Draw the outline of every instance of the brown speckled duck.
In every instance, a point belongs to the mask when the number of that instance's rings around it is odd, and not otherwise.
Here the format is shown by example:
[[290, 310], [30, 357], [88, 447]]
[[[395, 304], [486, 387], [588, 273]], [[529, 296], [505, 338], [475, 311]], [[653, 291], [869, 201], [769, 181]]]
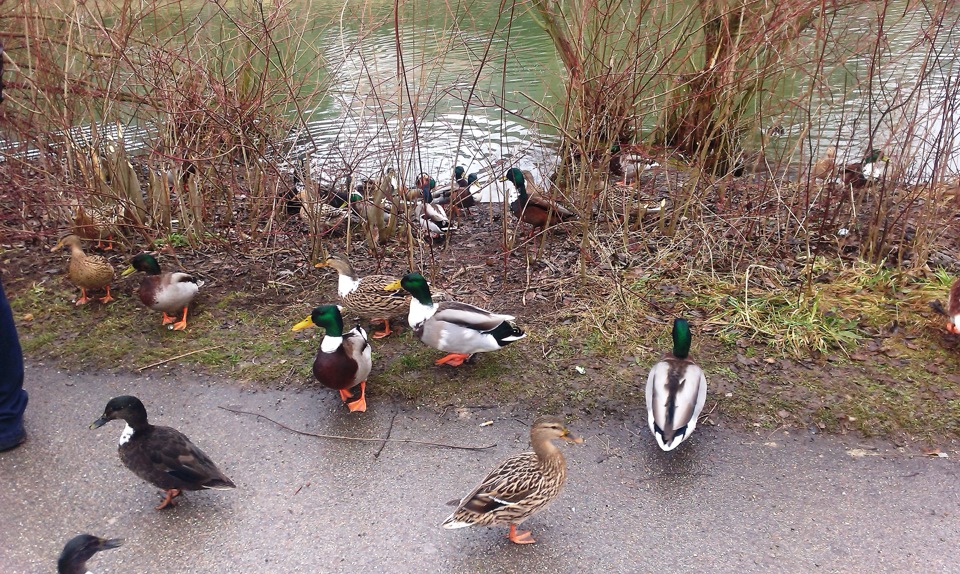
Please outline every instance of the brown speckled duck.
[[[180, 272], [162, 272], [156, 259], [150, 253], [142, 253], [131, 259], [130, 264], [122, 273], [120, 277], [125, 277], [139, 271], [147, 273], [140, 285], [138, 293], [142, 303], [149, 308], [163, 314], [162, 325], [172, 324], [172, 330], [182, 330], [186, 329], [188, 308], [202, 284], [189, 274]], [[182, 310], [182, 318], [178, 322], [177, 317]]]
[[[292, 330], [296, 331], [315, 325], [325, 329], [325, 334], [313, 364], [313, 374], [320, 383], [329, 388], [339, 391], [341, 399], [346, 403], [350, 411], [364, 412], [366, 408], [365, 393], [366, 380], [372, 368], [371, 349], [367, 341], [366, 332], [359, 326], [345, 333], [343, 331], [343, 321], [338, 305], [324, 305], [315, 308], [310, 316], [295, 325]], [[360, 386], [360, 396], [356, 399], [350, 389]]]
[[509, 539], [516, 544], [530, 544], [535, 542], [529, 531], [517, 531], [517, 527], [528, 518], [543, 509], [558, 496], [565, 481], [566, 467], [562, 453], [551, 441], [559, 438], [571, 442], [582, 442], [582, 439], [573, 437], [565, 427], [561, 418], [554, 416], [541, 416], [535, 420], [530, 432], [533, 451], [515, 455], [505, 460], [484, 478], [476, 488], [461, 500], [451, 502], [458, 508], [440, 525], [448, 530], [476, 525], [488, 526], [499, 525], [509, 525]]
[[338, 255], [333, 255], [314, 266], [318, 268], [328, 267], [338, 271], [338, 293], [345, 311], [375, 322], [383, 321], [385, 329], [373, 333], [371, 338], [380, 339], [392, 333], [389, 323], [390, 318], [405, 314], [409, 305], [409, 296], [403, 291], [385, 291], [385, 286], [396, 281], [395, 277], [384, 275], [370, 275], [360, 278], [347, 259]]
[[209, 457], [191, 442], [189, 438], [173, 428], [149, 424], [145, 407], [138, 398], [131, 396], [118, 396], [108, 402], [101, 417], [90, 425], [91, 429], [99, 428], [111, 420], [122, 419], [127, 423], [119, 439], [119, 456], [124, 465], [142, 479], [165, 491], [165, 498], [156, 509], [160, 510], [174, 505], [173, 499], [184, 490], [225, 489], [235, 488], [235, 484], [219, 470]]
[[87, 296], [87, 290], [100, 289], [106, 288], [106, 295], [98, 299], [103, 303], [107, 303], [113, 300], [110, 291], [110, 284], [114, 277], [114, 270], [111, 264], [101, 256], [85, 254], [82, 248], [80, 238], [75, 235], [67, 235], [58, 241], [52, 252], [69, 247], [71, 256], [68, 266], [68, 279], [81, 289], [81, 297], [76, 301], [76, 305], [85, 304], [92, 299]]

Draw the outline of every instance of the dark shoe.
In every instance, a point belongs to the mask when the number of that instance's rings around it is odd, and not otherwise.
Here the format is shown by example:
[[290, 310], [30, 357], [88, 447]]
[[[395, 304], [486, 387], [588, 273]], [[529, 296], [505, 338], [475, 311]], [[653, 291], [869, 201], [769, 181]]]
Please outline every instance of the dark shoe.
[[16, 448], [27, 441], [27, 433], [23, 432], [20, 436], [12, 441], [0, 444], [0, 452], [8, 451]]

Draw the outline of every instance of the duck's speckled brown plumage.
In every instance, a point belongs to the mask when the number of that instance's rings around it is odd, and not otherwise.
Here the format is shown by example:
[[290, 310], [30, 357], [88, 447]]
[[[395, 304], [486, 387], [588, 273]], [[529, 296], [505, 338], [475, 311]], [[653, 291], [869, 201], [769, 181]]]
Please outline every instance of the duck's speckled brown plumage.
[[119, 456], [124, 465], [142, 479], [168, 492], [172, 491], [235, 488], [235, 484], [215, 465], [211, 459], [184, 435], [175, 429], [164, 426], [149, 425], [145, 408], [140, 400], [131, 396], [120, 396], [108, 402], [103, 415], [90, 426], [96, 429], [111, 420], [123, 419], [133, 431], [132, 435], [118, 446]]
[[68, 235], [60, 240], [51, 251], [55, 251], [69, 247], [71, 256], [68, 266], [68, 279], [82, 290], [81, 297], [77, 302], [78, 305], [86, 302], [86, 289], [107, 289], [107, 296], [101, 300], [105, 302], [112, 300], [109, 291], [109, 286], [114, 278], [114, 270], [111, 264], [103, 257], [96, 255], [88, 255], [83, 252], [80, 238], [75, 235]]
[[531, 431], [531, 442], [534, 450], [510, 457], [497, 466], [479, 485], [459, 502], [457, 508], [441, 525], [445, 528], [456, 528], [474, 525], [511, 525], [512, 529], [537, 512], [543, 509], [559, 495], [566, 478], [565, 460], [561, 452], [550, 440], [559, 438], [574, 441], [559, 417], [543, 416], [534, 421]]
[[[406, 314], [409, 304], [409, 296], [403, 291], [390, 291], [383, 289], [387, 285], [395, 282], [397, 278], [385, 275], [370, 275], [360, 278], [346, 258], [334, 255], [329, 257], [317, 267], [329, 267], [335, 269], [340, 277], [345, 277], [354, 282], [360, 282], [350, 292], [338, 287], [341, 303], [346, 311], [366, 319], [392, 318]], [[344, 286], [343, 280], [339, 285]]]

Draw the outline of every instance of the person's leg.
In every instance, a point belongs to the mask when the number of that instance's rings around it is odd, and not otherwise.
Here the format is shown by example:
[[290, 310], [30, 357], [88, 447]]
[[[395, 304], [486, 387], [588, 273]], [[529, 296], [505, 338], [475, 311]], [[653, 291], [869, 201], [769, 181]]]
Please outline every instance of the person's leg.
[[0, 451], [7, 450], [21, 444], [25, 437], [23, 425], [23, 415], [28, 400], [27, 393], [23, 389], [24, 368], [22, 352], [13, 318], [13, 314], [0, 281]]

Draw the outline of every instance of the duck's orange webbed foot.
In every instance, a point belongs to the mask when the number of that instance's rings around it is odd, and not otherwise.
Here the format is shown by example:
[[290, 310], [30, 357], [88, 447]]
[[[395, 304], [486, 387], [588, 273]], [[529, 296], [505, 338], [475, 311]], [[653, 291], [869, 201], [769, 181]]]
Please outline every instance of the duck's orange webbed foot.
[[[173, 323], [172, 330], [185, 330], [187, 323], [187, 309], [185, 306], [182, 320]], [[171, 321], [175, 321], [175, 317], [171, 317]]]
[[102, 302], [101, 303], [105, 304], [109, 302], [114, 300], [110, 293], [110, 287], [108, 284], [106, 287], [106, 295], [103, 297], [98, 299]]
[[511, 524], [508, 537], [510, 541], [516, 544], [532, 544], [536, 542], [529, 531], [517, 531], [516, 525]]
[[464, 361], [465, 361], [471, 357], [471, 354], [454, 353], [450, 353], [444, 357], [435, 361], [436, 366], [437, 365], [445, 364], [456, 367], [462, 365]]
[[170, 489], [165, 492], [165, 497], [161, 504], [155, 507], [156, 510], [163, 510], [163, 509], [175, 506], [174, 499], [182, 493], [179, 489]]
[[[344, 401], [351, 412], [365, 412], [367, 407], [365, 399], [365, 381], [360, 383], [360, 398], [352, 402], [348, 402], [345, 398]], [[343, 395], [343, 391], [341, 391], [341, 398]], [[347, 398], [352, 398], [352, 393], [351, 395]]]
[[91, 299], [87, 296], [85, 288], [81, 288], [81, 294], [80, 298], [78, 298], [75, 304], [78, 306], [83, 305], [89, 302]]
[[382, 320], [384, 324], [384, 329], [376, 332], [372, 334], [372, 338], [377, 339], [383, 338], [388, 336], [393, 332], [390, 328], [388, 318], [378, 319], [380, 318], [374, 318], [373, 321], [378, 321]]

